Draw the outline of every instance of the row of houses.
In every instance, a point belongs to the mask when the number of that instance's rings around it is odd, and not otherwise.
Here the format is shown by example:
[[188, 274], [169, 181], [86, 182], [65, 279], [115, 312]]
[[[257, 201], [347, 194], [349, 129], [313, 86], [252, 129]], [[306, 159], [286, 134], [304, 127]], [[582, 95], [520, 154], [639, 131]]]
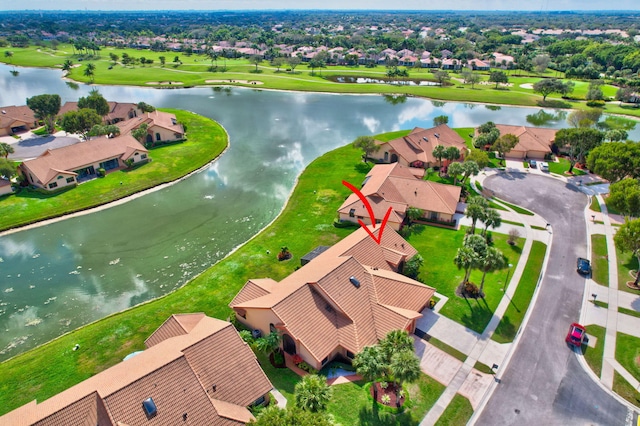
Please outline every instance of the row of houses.
[[[120, 135], [115, 137], [103, 136], [60, 148], [47, 150], [37, 158], [26, 160], [20, 165], [19, 170], [28, 184], [46, 191], [56, 191], [96, 177], [100, 173], [106, 173], [116, 170], [137, 165], [150, 161], [148, 149], [131, 135], [132, 131], [138, 128], [143, 124], [147, 125], [146, 145], [151, 146], [156, 143], [170, 142], [185, 139], [184, 128], [177, 120], [174, 114], [159, 111], [143, 112], [136, 104], [109, 102], [110, 110], [104, 117], [105, 124], [114, 124], [120, 129]], [[62, 107], [59, 114], [77, 110], [77, 102], [67, 102]], [[14, 124], [25, 123], [18, 129], [14, 126], [11, 131], [24, 130], [37, 123], [25, 120], [20, 122], [14, 121]], [[14, 107], [8, 111], [21, 111], [29, 107]]]

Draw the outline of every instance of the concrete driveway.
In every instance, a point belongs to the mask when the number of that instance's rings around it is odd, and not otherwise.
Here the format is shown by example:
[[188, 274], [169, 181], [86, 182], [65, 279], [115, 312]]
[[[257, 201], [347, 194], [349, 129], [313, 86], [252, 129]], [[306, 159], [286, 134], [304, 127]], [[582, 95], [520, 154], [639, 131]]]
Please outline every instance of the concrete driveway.
[[480, 425], [553, 425], [580, 424], [625, 425], [628, 409], [600, 387], [583, 369], [573, 351], [564, 341], [569, 324], [578, 321], [586, 280], [575, 272], [576, 257], [587, 254], [587, 237], [584, 211], [589, 199], [577, 186], [541, 175], [516, 172], [500, 174], [486, 178], [482, 186], [495, 192], [498, 197], [514, 204], [520, 205], [539, 214], [551, 224], [554, 235], [548, 265], [532, 315], [506, 371], [500, 373], [501, 381], [476, 422]]
[[0, 142], [9, 143], [13, 148], [15, 152], [9, 156], [10, 159], [20, 161], [37, 157], [49, 149], [53, 149], [75, 144], [81, 141], [77, 135], [68, 135], [64, 132], [59, 132], [54, 135], [44, 136], [38, 136], [29, 132], [21, 135], [21, 139], [16, 139], [12, 137], [2, 137]]

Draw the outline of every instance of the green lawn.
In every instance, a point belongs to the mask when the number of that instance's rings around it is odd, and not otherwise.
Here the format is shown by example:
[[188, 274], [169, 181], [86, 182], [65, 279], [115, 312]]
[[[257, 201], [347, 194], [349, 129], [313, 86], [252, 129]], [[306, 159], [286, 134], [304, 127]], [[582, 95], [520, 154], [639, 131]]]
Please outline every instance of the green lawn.
[[534, 213], [526, 209], [516, 205], [511, 204], [505, 201], [498, 198], [495, 199], [499, 201], [499, 202], [509, 207], [519, 214], [523, 214], [525, 215], [532, 216], [535, 214]]
[[[486, 295], [485, 299], [466, 299], [458, 297], [455, 293], [456, 288], [464, 277], [464, 270], [458, 270], [453, 261], [458, 248], [462, 246], [465, 229], [462, 228], [458, 231], [430, 226], [422, 228], [422, 232], [414, 233], [407, 239], [419, 252], [425, 260], [424, 264], [419, 275], [419, 280], [436, 288], [439, 293], [443, 294], [450, 298], [439, 313], [480, 333], [485, 329], [502, 296], [501, 290], [507, 273], [507, 269], [487, 274], [485, 281], [484, 291]], [[522, 240], [518, 241], [516, 245], [512, 246], [506, 243], [507, 235], [493, 233], [494, 245], [503, 252], [511, 264], [516, 265], [521, 253]], [[482, 273], [478, 271], [472, 271], [470, 281], [480, 284]]]
[[598, 201], [597, 197], [593, 196], [591, 200], [590, 209], [591, 210], [595, 212], [601, 212], [600, 204]]
[[435, 424], [437, 426], [461, 426], [466, 425], [473, 414], [474, 411], [468, 399], [459, 394], [456, 394], [452, 401]]
[[187, 111], [163, 109], [163, 111], [174, 113], [179, 121], [187, 126], [187, 141], [150, 149], [149, 155], [151, 162], [130, 170], [121, 170], [110, 173], [105, 177], [92, 180], [57, 194], [44, 194], [38, 191], [25, 189], [15, 194], [0, 199], [0, 231], [24, 225], [101, 205], [161, 184], [175, 180], [207, 164], [221, 154], [228, 144], [228, 138], [224, 129], [214, 121]]
[[602, 370], [605, 330], [605, 328], [597, 325], [588, 325], [586, 328], [587, 336], [591, 339], [597, 339], [595, 347], [590, 347], [585, 344], [582, 348], [584, 357], [590, 367], [599, 378]]
[[637, 295], [640, 295], [639, 291], [630, 288], [626, 286], [626, 282], [630, 281], [634, 281], [634, 277], [629, 274], [631, 270], [635, 271], [638, 270], [638, 260], [633, 254], [627, 251], [623, 253], [616, 246], [616, 252], [618, 267], [618, 289], [630, 293]]
[[623, 314], [635, 317], [640, 317], [640, 312], [621, 307], [618, 307], [618, 312]]
[[327, 410], [329, 414], [333, 415], [337, 423], [343, 425], [405, 425], [417, 426], [445, 389], [445, 386], [423, 374], [417, 383], [405, 385], [410, 401], [402, 412], [397, 414], [390, 413], [388, 409], [373, 404], [373, 398], [369, 395], [370, 383], [360, 382], [336, 385], [333, 386], [333, 396]]
[[629, 384], [618, 372], [614, 372], [614, 376], [613, 391], [631, 403], [636, 406], [640, 406], [640, 393]]
[[594, 281], [601, 285], [608, 286], [609, 284], [609, 276], [606, 239], [605, 235], [597, 234], [593, 234], [591, 238], [592, 255], [591, 259], [592, 265], [592, 277]]
[[[567, 173], [570, 167], [570, 162], [565, 158], [559, 157], [557, 162], [548, 162], [550, 172], [564, 176], [567, 176], [566, 171]], [[573, 175], [578, 176], [584, 175], [587, 173], [580, 169], [574, 167], [572, 171]]]
[[507, 343], [512, 342], [523, 320], [534, 293], [541, 271], [546, 251], [546, 245], [538, 241], [534, 241], [524, 271], [514, 295], [509, 305], [491, 338], [500, 343]]
[[[13, 55], [10, 60], [13, 65], [60, 68], [66, 59], [71, 59], [77, 65], [68, 77], [78, 82], [93, 82], [97, 84], [155, 86], [159, 82], [166, 87], [190, 87], [198, 85], [230, 84], [257, 87], [240, 81], [255, 80], [261, 83], [258, 87], [272, 89], [323, 92], [360, 93], [419, 96], [437, 100], [527, 106], [548, 106], [583, 109], [588, 108], [583, 99], [586, 92], [587, 82], [577, 81], [573, 96], [578, 100], [565, 100], [551, 94], [544, 103], [541, 96], [520, 85], [538, 81], [539, 77], [510, 75], [509, 80], [513, 87], [496, 90], [494, 84], [477, 84], [473, 87], [460, 83], [447, 86], [397, 86], [385, 84], [350, 84], [331, 81], [329, 77], [334, 76], [353, 75], [376, 78], [385, 76], [387, 70], [383, 65], [372, 68], [340, 66], [333, 66], [313, 71], [304, 63], [296, 67], [294, 72], [285, 72], [283, 67], [279, 70], [264, 60], [257, 68], [247, 59], [227, 59], [221, 58], [214, 62], [204, 55], [188, 55], [180, 53], [104, 47], [97, 58], [88, 58], [79, 63], [71, 45], [61, 44], [56, 51], [45, 47], [12, 48]], [[109, 53], [114, 53], [121, 58], [123, 53], [135, 58], [145, 57], [154, 61], [151, 65], [124, 66], [109, 59]], [[605, 105], [604, 112], [640, 116], [640, 109], [628, 108], [615, 102]], [[434, 80], [432, 70], [411, 68], [409, 72], [410, 78]], [[93, 63], [96, 68], [92, 78], [83, 74], [87, 63]], [[602, 90], [606, 93], [615, 93], [616, 87], [605, 85]], [[484, 81], [488, 80], [488, 73], [480, 73]], [[160, 62], [160, 56], [164, 56], [166, 60], [164, 67]], [[181, 63], [172, 62], [177, 55]], [[7, 62], [8, 58], [0, 58]]]
[[640, 381], [640, 338], [622, 333], [618, 332], [616, 340], [616, 353], [615, 358], [635, 379]]

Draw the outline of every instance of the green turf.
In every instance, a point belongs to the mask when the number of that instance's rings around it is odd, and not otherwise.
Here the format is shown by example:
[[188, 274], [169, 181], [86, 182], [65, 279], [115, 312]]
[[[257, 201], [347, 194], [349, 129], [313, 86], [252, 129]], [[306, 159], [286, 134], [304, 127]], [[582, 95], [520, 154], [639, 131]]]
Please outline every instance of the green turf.
[[[559, 157], [557, 162], [549, 162], [549, 172], [565, 176], [569, 176], [567, 173], [570, 167], [570, 162], [565, 158]], [[575, 176], [580, 176], [586, 174], [586, 172], [580, 169], [574, 167], [571, 173]]]
[[618, 289], [635, 295], [640, 295], [640, 291], [630, 288], [625, 284], [628, 282], [633, 282], [635, 277], [630, 274], [630, 271], [638, 271], [638, 260], [632, 253], [627, 251], [623, 253], [616, 246], [616, 251], [618, 275]]
[[525, 215], [532, 216], [535, 214], [534, 213], [528, 210], [523, 208], [516, 205], [514, 205], [503, 200], [496, 198], [499, 202], [509, 207], [519, 214], [523, 214]]
[[600, 234], [593, 234], [591, 237], [591, 243], [592, 251], [591, 255], [592, 271], [592, 279], [599, 284], [605, 286], [609, 286], [609, 269], [607, 252], [606, 237]]
[[640, 317], [640, 312], [638, 311], [625, 308], [621, 307], [618, 307], [618, 312], [623, 314], [635, 317]]
[[121, 170], [110, 173], [105, 177], [92, 180], [56, 194], [44, 194], [38, 191], [25, 189], [13, 195], [0, 199], [0, 231], [24, 225], [101, 205], [167, 182], [173, 181], [207, 164], [221, 154], [228, 144], [228, 138], [225, 131], [220, 125], [209, 119], [186, 111], [163, 109], [163, 111], [174, 113], [179, 121], [187, 126], [187, 141], [149, 149], [149, 157], [153, 161], [130, 170]]
[[461, 426], [466, 425], [473, 414], [474, 411], [468, 399], [459, 394], [456, 394], [453, 399], [435, 424], [437, 426]]
[[640, 394], [637, 389], [636, 389], [623, 378], [618, 372], [614, 372], [614, 376], [613, 391], [637, 407], [640, 406]]
[[534, 241], [524, 271], [514, 295], [496, 329], [491, 338], [500, 343], [507, 343], [512, 342], [523, 320], [534, 293], [539, 277], [542, 271], [542, 266], [546, 250], [546, 245], [538, 241]]
[[596, 339], [596, 344], [593, 348], [586, 345], [583, 345], [582, 349], [585, 359], [590, 367], [597, 376], [600, 377], [602, 369], [605, 332], [605, 328], [597, 325], [589, 325], [585, 327], [589, 339]]
[[640, 338], [622, 333], [618, 332], [616, 340], [616, 347], [615, 358], [635, 379], [640, 381]]

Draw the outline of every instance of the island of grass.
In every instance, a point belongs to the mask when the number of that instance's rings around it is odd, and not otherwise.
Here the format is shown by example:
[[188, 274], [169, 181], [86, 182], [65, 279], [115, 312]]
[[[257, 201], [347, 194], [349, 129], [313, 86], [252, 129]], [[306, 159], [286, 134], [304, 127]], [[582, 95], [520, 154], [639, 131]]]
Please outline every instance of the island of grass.
[[65, 191], [53, 194], [48, 194], [38, 191], [24, 189], [17, 193], [0, 198], [0, 231], [18, 227], [96, 207], [181, 178], [211, 162], [221, 154], [228, 145], [228, 136], [222, 126], [210, 119], [190, 112], [172, 109], [161, 109], [163, 111], [175, 114], [178, 121], [186, 126], [188, 133], [186, 141], [149, 148], [149, 155], [152, 161], [144, 165], [129, 169], [125, 169], [107, 174], [104, 178], [94, 179]]
[[[0, 415], [35, 399], [42, 401], [118, 363], [129, 353], [144, 349], [144, 340], [169, 316], [175, 313], [202, 312], [215, 318], [229, 319], [233, 313], [227, 305], [248, 280], [257, 277], [269, 277], [279, 282], [298, 268], [300, 257], [320, 245], [332, 245], [352, 232], [354, 228], [337, 228], [333, 226], [337, 209], [351, 191], [341, 181], [362, 182], [372, 165], [361, 162], [361, 152], [348, 145], [328, 153], [313, 161], [302, 174], [284, 210], [272, 224], [236, 251], [174, 292], [85, 326], [0, 364]], [[454, 294], [463, 273], [454, 266], [453, 259], [465, 232], [426, 226], [408, 236], [408, 241], [427, 259], [420, 275], [421, 280], [436, 287], [438, 291], [450, 297], [445, 309], [451, 319], [481, 332], [486, 326], [501, 298], [500, 284], [505, 278], [504, 271], [487, 274], [485, 282], [486, 299], [466, 303]], [[506, 235], [493, 233], [494, 242], [515, 265], [520, 257], [519, 249], [506, 243]], [[274, 255], [286, 244], [293, 259], [280, 263]], [[425, 413], [434, 402], [419, 396], [416, 405], [424, 404], [419, 411]], [[345, 392], [355, 391], [361, 384], [343, 387]], [[481, 274], [475, 270], [471, 277], [478, 282]], [[335, 412], [337, 417], [347, 419], [347, 414]], [[81, 350], [72, 350], [77, 343]], [[269, 376], [275, 384], [279, 379]], [[357, 399], [364, 398], [359, 390]]]
[[[78, 55], [73, 54], [73, 46], [61, 43], [56, 49], [34, 46], [23, 48], [12, 48], [11, 64], [15, 66], [61, 68], [66, 60], [71, 60], [74, 64], [66, 76], [70, 79], [78, 82], [114, 85], [132, 85], [148, 87], [169, 88], [193, 87], [203, 85], [234, 85], [267, 89], [358, 94], [377, 94], [417, 96], [447, 101], [554, 108], [588, 109], [585, 98], [589, 85], [588, 81], [575, 81], [574, 99], [565, 99], [556, 94], [549, 95], [544, 101], [542, 96], [533, 92], [532, 84], [543, 78], [556, 76], [551, 70], [524, 76], [508, 75], [510, 87], [497, 87], [488, 83], [490, 71], [479, 72], [481, 83], [473, 85], [464, 83], [461, 72], [448, 73], [456, 84], [414, 85], [401, 85], [378, 83], [342, 83], [336, 81], [340, 76], [358, 77], [382, 80], [386, 78], [386, 68], [382, 66], [371, 68], [347, 66], [334, 66], [321, 70], [315, 70], [304, 64], [288, 72], [265, 61], [258, 64], [247, 58], [224, 59], [224, 66], [214, 66], [205, 54], [179, 55], [179, 62], [163, 64], [159, 58], [167, 53], [144, 50], [145, 59], [152, 62], [141, 65], [126, 65], [110, 60], [110, 54], [127, 55], [136, 58], [142, 56], [139, 50], [128, 48], [105, 47], [100, 55], [78, 62]], [[615, 102], [607, 102], [602, 109], [607, 113], [640, 116], [640, 110]], [[411, 68], [410, 79], [435, 82], [436, 78], [432, 72], [439, 69]], [[602, 87], [603, 95], [608, 98], [614, 98], [617, 87], [606, 83]], [[93, 64], [96, 69], [89, 74], [84, 73], [87, 63]]]

